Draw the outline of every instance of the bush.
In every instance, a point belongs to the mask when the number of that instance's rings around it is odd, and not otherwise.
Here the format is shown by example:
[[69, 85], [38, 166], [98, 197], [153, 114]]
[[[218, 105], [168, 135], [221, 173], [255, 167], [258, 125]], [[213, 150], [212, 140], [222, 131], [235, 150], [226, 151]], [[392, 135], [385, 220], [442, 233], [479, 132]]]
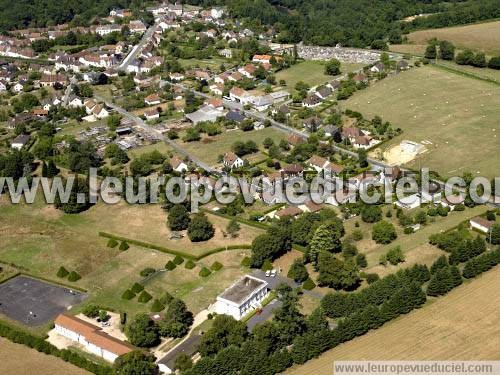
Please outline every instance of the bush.
[[220, 264], [222, 263], [216, 261], [216, 262], [213, 263], [210, 268], [211, 268], [212, 271], [218, 271], [223, 268], [223, 264]]
[[195, 268], [196, 264], [191, 260], [188, 260], [185, 264], [185, 268], [187, 269], [191, 269]]
[[144, 290], [144, 286], [138, 283], [134, 283], [131, 289], [135, 294], [137, 294]]
[[76, 271], [73, 271], [69, 274], [68, 279], [71, 282], [75, 282], [82, 278], [81, 277]]
[[123, 241], [122, 241], [119, 247], [119, 250], [124, 251], [128, 250], [129, 248], [129, 246], [127, 242]]
[[269, 271], [273, 269], [273, 265], [271, 261], [269, 260], [265, 260], [261, 268], [262, 271]]
[[107, 247], [111, 248], [115, 248], [118, 244], [118, 243], [115, 239], [111, 238], [108, 240]]
[[88, 304], [82, 309], [82, 313], [86, 316], [90, 318], [94, 318], [98, 317], [99, 313], [99, 308], [96, 306], [92, 304]]
[[352, 233], [352, 237], [354, 241], [359, 241], [363, 239], [363, 232], [359, 229], [355, 229]]
[[210, 275], [211, 273], [211, 272], [208, 268], [204, 267], [200, 270], [199, 275], [201, 277], [206, 277]]
[[409, 234], [407, 235], [414, 233], [414, 229], [411, 227], [405, 227], [404, 230], [404, 234]]
[[391, 248], [387, 253], [386, 257], [390, 264], [395, 265], [405, 261], [405, 256], [400, 246], [396, 246], [396, 247]]
[[378, 274], [374, 273], [370, 273], [366, 275], [366, 280], [368, 284], [371, 284], [379, 280], [380, 278]]
[[393, 225], [386, 221], [382, 220], [374, 224], [372, 232], [372, 239], [376, 242], [380, 244], [387, 244], [391, 242], [397, 238], [397, 234], [395, 229]]
[[311, 278], [309, 278], [302, 284], [302, 288], [305, 290], [311, 290], [315, 288], [317, 286]]
[[142, 303], [146, 303], [150, 301], [152, 298], [152, 297], [147, 291], [143, 290], [139, 296], [138, 301], [138, 302]]
[[172, 261], [168, 261], [166, 265], [165, 264], [165, 269], [169, 270], [170, 271], [174, 270], [176, 268], [176, 264]]
[[149, 276], [157, 271], [153, 268], [149, 267], [146, 268], [140, 271], [140, 276], [145, 277]]
[[57, 277], [61, 278], [65, 278], [67, 275], [68, 277], [69, 271], [67, 271], [62, 265], [57, 272]]
[[173, 263], [176, 263], [174, 264], [179, 265], [183, 263], [184, 261], [184, 259], [180, 256], [178, 255], [174, 258]]
[[159, 300], [160, 303], [164, 305], [166, 305], [170, 303], [174, 298], [170, 293], [166, 292], [165, 293]]
[[240, 264], [243, 267], [247, 267], [248, 269], [251, 265], [251, 258], [249, 257], [244, 257]]
[[135, 297], [135, 293], [129, 289], [128, 289], [122, 294], [121, 298], [126, 300], [130, 300], [134, 298]]
[[155, 299], [151, 307], [151, 311], [154, 312], [159, 312], [163, 310], [164, 310], [165, 306], [157, 299]]

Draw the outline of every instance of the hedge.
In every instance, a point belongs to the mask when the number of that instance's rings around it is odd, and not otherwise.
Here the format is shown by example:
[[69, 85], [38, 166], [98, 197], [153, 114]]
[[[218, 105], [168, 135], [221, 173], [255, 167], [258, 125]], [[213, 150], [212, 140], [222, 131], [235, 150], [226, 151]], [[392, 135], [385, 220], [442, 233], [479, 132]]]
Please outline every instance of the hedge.
[[122, 294], [121, 298], [126, 300], [130, 300], [134, 298], [135, 297], [135, 293], [129, 289], [128, 289]]
[[107, 244], [107, 247], [112, 248], [116, 248], [114, 247], [118, 246], [118, 240], [117, 242], [114, 238], [110, 238]]
[[72, 271], [69, 275], [68, 277], [68, 281], [73, 282], [75, 282], [81, 279], [81, 277], [76, 271]]
[[211, 272], [208, 268], [204, 267], [200, 270], [199, 275], [199, 276], [204, 277], [210, 276]]
[[188, 260], [185, 264], [185, 268], [187, 269], [191, 269], [195, 268], [196, 264], [191, 260]]
[[500, 263], [500, 247], [492, 251], [484, 253], [476, 257], [471, 259], [465, 263], [463, 273], [463, 277], [469, 279], [474, 277], [492, 268]]
[[165, 306], [157, 299], [155, 299], [151, 307], [151, 311], [154, 312], [159, 312], [163, 310], [164, 310]]
[[131, 288], [131, 291], [136, 294], [137, 294], [144, 290], [144, 286], [136, 282], [136, 284], [135, 282]]
[[219, 263], [221, 262], [216, 261], [210, 266], [212, 267], [210, 267], [212, 271], [218, 271], [223, 268], [223, 264]]
[[130, 246], [128, 244], [126, 241], [122, 241], [119, 247], [119, 250], [124, 251], [128, 250]]
[[146, 303], [150, 301], [152, 298], [152, 297], [146, 290], [142, 291], [140, 295], [139, 294], [138, 302], [142, 303]]
[[170, 271], [174, 270], [176, 268], [176, 264], [172, 261], [168, 261], [165, 266], [165, 270], [166, 269]]
[[176, 263], [174, 264], [179, 265], [183, 263], [184, 261], [184, 259], [180, 256], [178, 255], [174, 257], [173, 263]]
[[316, 286], [316, 285], [313, 280], [310, 277], [303, 283], [302, 288], [305, 290], [311, 290], [315, 288]]
[[106, 365], [96, 363], [87, 359], [78, 353], [67, 349], [59, 349], [45, 340], [45, 337], [39, 337], [27, 332], [21, 330], [16, 327], [11, 326], [3, 322], [0, 322], [0, 336], [5, 338], [15, 343], [24, 345], [39, 352], [61, 358], [63, 360], [76, 366], [98, 375], [111, 375], [113, 372], [111, 367]]
[[64, 278], [68, 276], [69, 272], [69, 271], [66, 270], [65, 267], [61, 266], [57, 272], [57, 277], [62, 278]]
[[140, 271], [140, 276], [145, 277], [149, 276], [157, 271], [153, 268], [149, 267], [146, 268]]
[[241, 262], [240, 264], [241, 266], [249, 268], [251, 265], [251, 258], [249, 257], [244, 257]]

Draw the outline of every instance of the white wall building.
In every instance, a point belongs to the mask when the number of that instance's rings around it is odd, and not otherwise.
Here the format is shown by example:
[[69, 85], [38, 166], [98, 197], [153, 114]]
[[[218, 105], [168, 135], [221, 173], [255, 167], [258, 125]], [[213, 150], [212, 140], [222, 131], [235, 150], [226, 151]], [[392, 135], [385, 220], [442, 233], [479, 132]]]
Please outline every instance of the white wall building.
[[227, 289], [217, 297], [217, 300], [214, 306], [214, 311], [218, 314], [224, 314], [232, 316], [237, 320], [241, 319], [252, 310], [259, 307], [261, 302], [269, 293], [268, 287], [268, 283], [265, 281], [249, 275], [245, 275], [245, 276]]

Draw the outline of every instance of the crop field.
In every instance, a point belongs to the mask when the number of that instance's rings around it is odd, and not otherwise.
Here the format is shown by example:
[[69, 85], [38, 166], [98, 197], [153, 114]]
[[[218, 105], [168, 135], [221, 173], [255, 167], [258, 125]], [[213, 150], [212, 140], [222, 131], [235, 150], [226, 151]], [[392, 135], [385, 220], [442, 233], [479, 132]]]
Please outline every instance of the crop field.
[[332, 374], [333, 362], [339, 360], [500, 360], [500, 354], [497, 349], [500, 344], [500, 315], [497, 310], [500, 303], [500, 267], [496, 267], [479, 277], [457, 288], [445, 296], [428, 303], [423, 307], [397, 319], [378, 329], [335, 348], [301, 366], [297, 366], [285, 373], [292, 375], [323, 375]]
[[459, 48], [463, 49], [468, 48], [482, 51], [489, 55], [495, 55], [500, 54], [500, 20], [494, 22], [490, 22], [474, 24], [463, 26], [424, 30], [411, 33], [407, 36], [410, 43], [425, 45], [429, 39], [435, 38], [442, 40], [447, 40], [453, 43]]
[[69, 375], [80, 375], [89, 374], [88, 372], [53, 356], [47, 355], [19, 344], [13, 343], [3, 338], [0, 338], [0, 357], [1, 369], [3, 374], [31, 374], [36, 368], [36, 373], [42, 375], [49, 375], [57, 373], [63, 373]]
[[[280, 71], [276, 74], [276, 79], [278, 83], [282, 79], [286, 81], [286, 89], [290, 90], [294, 90], [296, 83], [302, 81], [306, 83], [312, 87], [323, 84], [331, 80], [336, 77], [327, 75], [324, 73], [324, 69], [325, 62], [308, 60], [296, 64], [287, 69]], [[341, 68], [341, 73], [347, 73], [362, 68], [364, 64], [342, 63]]]
[[500, 106], [500, 87], [495, 84], [468, 77], [433, 66], [426, 66], [408, 71], [385, 79], [374, 84], [369, 88], [355, 94], [344, 103], [344, 107], [361, 112], [367, 119], [378, 115], [403, 130], [402, 134], [382, 146], [388, 148], [405, 140], [425, 142], [427, 151], [416, 158], [408, 165], [415, 168], [426, 167], [438, 172], [443, 178], [461, 174], [465, 171], [491, 178], [500, 173], [497, 155], [500, 150], [499, 134]]

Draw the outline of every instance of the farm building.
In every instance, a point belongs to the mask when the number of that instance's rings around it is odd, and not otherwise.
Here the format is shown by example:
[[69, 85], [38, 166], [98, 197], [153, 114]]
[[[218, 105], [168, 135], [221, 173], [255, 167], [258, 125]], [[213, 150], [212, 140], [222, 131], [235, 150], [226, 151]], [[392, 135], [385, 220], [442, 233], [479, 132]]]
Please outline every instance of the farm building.
[[476, 229], [484, 233], [489, 233], [493, 225], [493, 222], [491, 222], [484, 218], [479, 216], [473, 218], [469, 221], [471, 228]]

